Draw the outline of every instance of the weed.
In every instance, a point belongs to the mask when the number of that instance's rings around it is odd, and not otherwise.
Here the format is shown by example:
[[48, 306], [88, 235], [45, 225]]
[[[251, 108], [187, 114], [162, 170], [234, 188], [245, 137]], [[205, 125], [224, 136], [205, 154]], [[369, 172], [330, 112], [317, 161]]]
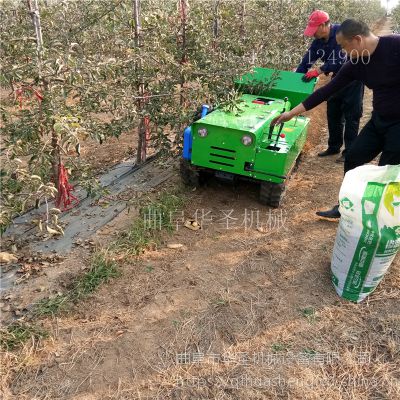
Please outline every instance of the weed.
[[279, 343], [273, 343], [271, 346], [272, 351], [275, 352], [279, 352], [287, 350], [289, 346], [285, 344]]
[[0, 347], [7, 351], [11, 351], [22, 346], [26, 342], [30, 339], [35, 342], [43, 338], [46, 338], [48, 335], [46, 331], [36, 326], [23, 323], [17, 322], [12, 324], [5, 328], [0, 329]]
[[43, 299], [37, 303], [33, 313], [37, 317], [48, 315], [55, 315], [63, 311], [66, 311], [72, 304], [77, 302], [81, 298], [85, 297], [97, 289], [102, 283], [107, 282], [112, 278], [118, 276], [117, 265], [114, 260], [110, 259], [106, 252], [102, 251], [94, 254], [92, 260], [90, 269], [85, 274], [80, 277], [72, 284], [72, 288], [68, 293], [51, 298]]
[[312, 349], [307, 348], [303, 349], [302, 353], [309, 356], [314, 356], [316, 353], [317, 352], [313, 349]]
[[306, 307], [308, 308], [300, 309], [299, 308], [300, 313], [311, 323], [318, 321], [319, 318], [316, 315], [316, 311], [315, 309], [311, 307]]
[[211, 304], [216, 308], [223, 307], [230, 303], [228, 301], [228, 300], [222, 298], [218, 298], [211, 302]]
[[62, 311], [66, 309], [69, 304], [69, 300], [68, 295], [57, 295], [56, 297], [48, 298], [41, 299], [36, 305], [33, 311], [33, 314], [35, 317], [39, 317], [47, 315], [55, 315]]
[[172, 324], [176, 330], [181, 324], [182, 323], [178, 320], [174, 320], [173, 319]]
[[183, 206], [185, 201], [183, 193], [179, 189], [172, 192], [163, 192], [156, 200], [152, 201], [146, 206], [139, 209], [139, 216], [134, 222], [132, 226], [128, 231], [123, 233], [118, 239], [115, 244], [115, 248], [124, 250], [129, 254], [140, 255], [147, 247], [156, 247], [160, 244], [163, 231], [172, 232], [174, 228], [174, 217], [178, 209]]
[[105, 252], [97, 252], [93, 257], [90, 269], [77, 281], [76, 285], [72, 291], [72, 300], [75, 301], [81, 298], [86, 296], [96, 290], [98, 286], [109, 281], [112, 278], [118, 276], [117, 265], [114, 260], [110, 259]]

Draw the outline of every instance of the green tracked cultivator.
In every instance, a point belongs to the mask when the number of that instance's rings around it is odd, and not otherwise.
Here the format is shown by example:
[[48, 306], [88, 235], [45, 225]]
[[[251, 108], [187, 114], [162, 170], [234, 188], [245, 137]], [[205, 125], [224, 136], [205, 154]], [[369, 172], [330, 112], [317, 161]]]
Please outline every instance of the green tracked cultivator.
[[285, 71], [276, 71], [264, 68], [256, 68], [253, 73], [247, 74], [234, 83], [242, 94], [236, 111], [226, 111], [226, 108], [220, 107], [210, 112], [207, 106], [203, 106], [201, 118], [185, 129], [184, 135], [183, 154], [181, 161], [181, 174], [183, 182], [188, 185], [197, 186], [203, 183], [207, 176], [214, 175], [218, 178], [232, 182], [238, 179], [250, 180], [260, 183], [260, 203], [274, 207], [278, 207], [285, 191], [285, 183], [295, 165], [305, 143], [309, 118], [300, 116], [284, 124], [272, 126], [271, 122], [273, 118], [297, 105], [312, 93], [316, 80], [306, 83], [301, 80], [302, 74]]

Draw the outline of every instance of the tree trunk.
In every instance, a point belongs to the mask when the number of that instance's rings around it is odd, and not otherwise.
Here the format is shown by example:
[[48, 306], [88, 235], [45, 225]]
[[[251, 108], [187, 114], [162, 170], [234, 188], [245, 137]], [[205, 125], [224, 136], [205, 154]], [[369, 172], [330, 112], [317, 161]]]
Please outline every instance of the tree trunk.
[[135, 28], [134, 29], [134, 38], [135, 46], [138, 50], [139, 55], [138, 60], [136, 64], [136, 69], [138, 80], [137, 89], [138, 95], [137, 104], [137, 111], [139, 115], [138, 138], [138, 144], [136, 161], [138, 165], [142, 163], [146, 160], [146, 134], [144, 121], [144, 117], [142, 114], [144, 102], [143, 98], [145, 93], [144, 87], [142, 66], [141, 51], [141, 30], [140, 7], [140, 0], [133, 0], [133, 16]]
[[33, 6], [32, 4], [32, 0], [27, 0], [29, 9], [34, 27], [35, 31], [37, 47], [36, 46], [37, 58], [37, 65], [39, 73], [39, 78], [41, 78], [42, 51], [43, 49], [43, 41], [41, 27], [40, 14], [37, 0], [33, 0]]
[[[182, 66], [187, 62], [187, 39], [186, 35], [187, 31], [187, 11], [188, 5], [187, 0], [179, 0], [179, 5], [181, 20], [181, 29], [182, 39], [181, 54], [181, 58], [180, 62]], [[186, 81], [184, 73], [182, 71], [180, 81], [180, 106], [184, 106], [185, 101], [184, 92], [184, 86]]]
[[214, 8], [214, 12], [213, 31], [213, 48], [216, 49], [217, 45], [217, 40], [219, 36], [219, 10], [220, 0], [215, 0]]
[[245, 38], [246, 29], [245, 31], [245, 20], [246, 4], [246, 0], [242, 0], [241, 11], [241, 17], [240, 32], [242, 40], [243, 42]]
[[[42, 76], [42, 68], [43, 46], [43, 40], [42, 33], [40, 16], [40, 12], [38, 4], [38, 0], [27, 0], [29, 11], [32, 18], [33, 25], [35, 30], [36, 40], [37, 65], [38, 71], [38, 80], [43, 87], [43, 92], [44, 98], [48, 92], [49, 93], [48, 87], [48, 83]], [[54, 120], [51, 129], [51, 140], [52, 150], [51, 154], [52, 158], [52, 166], [53, 180], [56, 187], [58, 187], [58, 168], [61, 161], [61, 157], [60, 152], [58, 141], [58, 136], [53, 128], [54, 124]]]

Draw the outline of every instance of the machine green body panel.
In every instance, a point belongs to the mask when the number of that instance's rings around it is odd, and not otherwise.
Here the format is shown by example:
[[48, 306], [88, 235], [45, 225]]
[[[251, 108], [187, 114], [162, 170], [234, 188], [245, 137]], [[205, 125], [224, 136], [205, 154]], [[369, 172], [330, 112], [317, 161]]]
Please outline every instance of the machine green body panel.
[[253, 72], [245, 74], [240, 78], [234, 81], [236, 88], [245, 93], [249, 93], [283, 99], [287, 96], [291, 104], [292, 108], [296, 106], [306, 99], [313, 92], [316, 82], [315, 78], [308, 82], [303, 82], [302, 78], [304, 74], [287, 71], [279, 71], [279, 79], [275, 81], [275, 85], [268, 91], [262, 90], [262, 83], [268, 83], [275, 70], [266, 68], [254, 68]]
[[[278, 137], [279, 126], [275, 127], [269, 139], [270, 123], [273, 118], [279, 115], [283, 109], [289, 110], [291, 106], [290, 102], [285, 102], [281, 99], [244, 94], [241, 98], [242, 102], [240, 106], [243, 111], [236, 114], [218, 109], [214, 111], [192, 124], [192, 156], [191, 163], [196, 166], [226, 172], [260, 180], [280, 183], [284, 181], [286, 176], [292, 167], [305, 142], [309, 119], [304, 117], [298, 117], [284, 124], [282, 132], [286, 137]], [[249, 136], [253, 139], [251, 145], [243, 145], [242, 140], [243, 136]], [[259, 104], [252, 102], [261, 98], [269, 101], [265, 104]], [[201, 129], [207, 129], [207, 134], [204, 138], [198, 134]]]

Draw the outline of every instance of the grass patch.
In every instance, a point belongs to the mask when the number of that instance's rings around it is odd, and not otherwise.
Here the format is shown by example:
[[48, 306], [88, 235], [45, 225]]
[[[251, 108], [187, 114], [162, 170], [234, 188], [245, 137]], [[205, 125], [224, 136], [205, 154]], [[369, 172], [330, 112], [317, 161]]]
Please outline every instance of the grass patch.
[[222, 298], [218, 298], [210, 302], [214, 308], [219, 308], [227, 306], [229, 304], [228, 300]]
[[[174, 220], [176, 213], [184, 204], [184, 193], [178, 189], [172, 192], [162, 192], [155, 201], [150, 201], [148, 205], [140, 209], [139, 217], [134, 222], [131, 228], [117, 239], [117, 241], [109, 246], [108, 250], [95, 253], [92, 259], [90, 268], [86, 273], [79, 277], [72, 283], [71, 288], [67, 293], [50, 298], [43, 299], [36, 304], [32, 312], [32, 317], [40, 317], [58, 314], [69, 309], [74, 304], [94, 291], [102, 284], [119, 275], [118, 266], [109, 253], [117, 252], [122, 249], [126, 250], [128, 254], [140, 254], [147, 247], [153, 244], [157, 245], [161, 239], [162, 232], [166, 231], [172, 232], [174, 228]], [[153, 267], [149, 267], [145, 270], [149, 273], [153, 271]]]
[[289, 346], [287, 344], [279, 343], [273, 343], [271, 346], [271, 348], [274, 353], [279, 352], [285, 351], [288, 350]]
[[313, 349], [305, 348], [304, 350], [303, 348], [302, 354], [306, 355], [310, 357], [311, 357], [315, 356], [317, 352]]
[[13, 323], [7, 327], [0, 329], [0, 347], [7, 351], [11, 351], [16, 349], [20, 347], [31, 338], [34, 343], [41, 339], [48, 337], [48, 333], [44, 330], [36, 326], [23, 323]]
[[163, 232], [173, 232], [175, 225], [174, 221], [179, 217], [179, 210], [185, 205], [185, 196], [183, 191], [179, 190], [162, 192], [156, 200], [150, 201], [148, 205], [144, 206], [139, 209], [139, 216], [134, 222], [132, 226], [128, 231], [121, 234], [114, 245], [117, 250], [124, 250], [127, 254], [140, 255], [147, 247], [157, 247], [161, 242]]
[[155, 240], [153, 232], [146, 228], [142, 213], [139, 218], [136, 220], [128, 231], [121, 233], [115, 244], [120, 250], [123, 250], [130, 254], [138, 255], [142, 253], [144, 249], [149, 247], [153, 245], [157, 245], [157, 240]]
[[49, 315], [57, 315], [60, 311], [68, 309], [69, 304], [69, 296], [66, 294], [62, 295], [58, 295], [55, 297], [49, 298], [45, 298], [39, 301], [35, 306], [33, 310], [33, 317], [39, 317]]
[[91, 266], [90, 270], [86, 273], [78, 280], [76, 285], [72, 292], [73, 300], [77, 300], [88, 295], [97, 289], [102, 283], [106, 283], [112, 278], [119, 276], [118, 267], [115, 261], [107, 257], [107, 253], [101, 252], [95, 254], [92, 260]]
[[299, 309], [299, 311], [302, 315], [305, 318], [311, 323], [313, 323], [319, 320], [319, 317], [317, 317], [315, 309], [311, 307], [307, 307], [309, 308]]
[[67, 310], [70, 306], [94, 291], [103, 283], [107, 282], [112, 278], [119, 276], [118, 267], [115, 261], [108, 256], [107, 252], [102, 251], [95, 254], [92, 259], [90, 268], [85, 274], [81, 276], [72, 284], [72, 288], [68, 293], [51, 298], [44, 299], [38, 302], [33, 312], [34, 316], [39, 317], [49, 315], [54, 315]]

